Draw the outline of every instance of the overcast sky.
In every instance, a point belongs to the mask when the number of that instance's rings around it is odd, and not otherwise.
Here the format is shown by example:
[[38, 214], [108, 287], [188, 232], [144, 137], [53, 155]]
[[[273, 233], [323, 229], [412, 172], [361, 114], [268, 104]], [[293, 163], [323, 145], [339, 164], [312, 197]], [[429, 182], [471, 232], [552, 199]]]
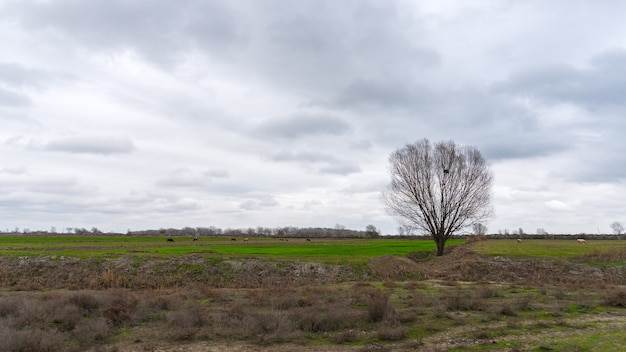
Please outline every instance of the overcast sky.
[[490, 233], [521, 228], [529, 234], [541, 228], [551, 233], [609, 233], [612, 221], [626, 221], [626, 47], [625, 2], [614, 0], [371, 1], [363, 0], [155, 1], [139, 0], [0, 0], [0, 229], [48, 230], [81, 227], [112, 231], [209, 226], [237, 228], [263, 226], [334, 227], [337, 223], [356, 230], [373, 224], [387, 234], [397, 233], [397, 221], [387, 213], [379, 197], [389, 182], [388, 157], [395, 149], [423, 138], [476, 146], [489, 162], [494, 174], [494, 217], [487, 225]]

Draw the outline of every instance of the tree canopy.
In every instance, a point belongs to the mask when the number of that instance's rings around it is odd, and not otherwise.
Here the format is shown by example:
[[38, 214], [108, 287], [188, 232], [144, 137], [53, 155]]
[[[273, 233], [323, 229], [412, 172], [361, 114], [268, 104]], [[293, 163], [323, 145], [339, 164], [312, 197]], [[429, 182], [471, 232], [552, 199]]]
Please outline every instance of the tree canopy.
[[458, 146], [452, 141], [444, 141], [431, 145], [427, 138], [412, 144], [408, 144], [392, 153], [389, 158], [391, 182], [388, 188], [383, 194], [383, 200], [389, 210], [403, 222], [431, 235], [437, 246], [437, 255], [443, 255], [445, 243], [452, 235], [463, 229], [484, 222], [492, 215], [491, 198], [491, 189], [493, 177], [489, 167], [479, 150], [471, 146]]

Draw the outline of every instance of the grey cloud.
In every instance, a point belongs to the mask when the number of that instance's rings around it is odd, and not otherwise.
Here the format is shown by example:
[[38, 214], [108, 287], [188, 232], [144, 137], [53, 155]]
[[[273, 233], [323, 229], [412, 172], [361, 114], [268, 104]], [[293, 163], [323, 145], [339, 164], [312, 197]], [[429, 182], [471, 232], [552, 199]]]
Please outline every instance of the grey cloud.
[[24, 167], [3, 167], [5, 168], [0, 168], [0, 173], [10, 174], [17, 175], [21, 174], [25, 174], [27, 173], [27, 169]]
[[229, 177], [229, 172], [225, 170], [210, 170], [200, 173], [194, 172], [186, 168], [182, 168], [172, 172], [167, 176], [160, 179], [156, 182], [157, 186], [181, 188], [199, 188], [206, 189], [211, 186], [212, 181], [215, 179], [225, 179]]
[[416, 85], [412, 85], [406, 81], [386, 79], [388, 80], [374, 80], [356, 79], [343, 89], [337, 96], [325, 104], [334, 107], [338, 107], [346, 109], [357, 108], [366, 108], [371, 107], [383, 109], [394, 109], [411, 110], [426, 103], [432, 104], [435, 95], [426, 88]]
[[0, 189], [7, 199], [24, 196], [29, 197], [34, 196], [29, 201], [36, 203], [43, 201], [43, 197], [54, 196], [67, 197], [89, 195], [93, 194], [95, 188], [81, 184], [78, 179], [71, 177], [67, 177], [44, 175], [35, 175], [22, 172], [20, 173], [10, 173], [1, 181]]
[[291, 88], [301, 89], [316, 95], [312, 100], [320, 99], [340, 86], [344, 86], [356, 77], [392, 77], [396, 79], [406, 79], [434, 66], [440, 62], [439, 55], [433, 50], [420, 45], [422, 33], [419, 23], [407, 21], [401, 14], [404, 10], [399, 3], [390, 1], [383, 3], [364, 1], [338, 2], [334, 1], [306, 1], [298, 2], [298, 6], [290, 6], [272, 14], [267, 15], [269, 41], [265, 47], [269, 50], [258, 52], [262, 68], [276, 81], [286, 82]]
[[227, 178], [231, 175], [230, 174], [227, 170], [213, 169], [215, 170], [210, 170], [205, 172], [204, 175], [214, 178]]
[[0, 63], [0, 84], [19, 88], [28, 87], [42, 88], [61, 81], [67, 81], [75, 79], [71, 74], [47, 71], [43, 70], [27, 68], [15, 63]]
[[97, 154], [105, 155], [118, 154], [125, 154], [132, 153], [136, 148], [132, 140], [128, 138], [120, 137], [100, 137], [96, 136], [92, 137], [77, 136], [75, 137], [68, 137], [51, 141], [46, 144], [43, 148], [44, 150], [61, 152], [74, 153]]
[[273, 85], [277, 85], [306, 94], [313, 101], [325, 100], [328, 94], [358, 77], [377, 79], [388, 77], [398, 80], [415, 78], [423, 71], [439, 64], [441, 59], [436, 51], [421, 44], [426, 33], [420, 22], [406, 16], [405, 5], [398, 1], [381, 3], [370, 1], [301, 1], [287, 5], [281, 0], [258, 3], [189, 0], [181, 3], [168, 1], [129, 1], [120, 0], [88, 2], [69, 0], [60, 0], [52, 2], [17, 1], [5, 6], [5, 16], [13, 16], [24, 28], [44, 30], [51, 29], [88, 47], [103, 52], [132, 50], [148, 61], [170, 66], [182, 62], [189, 53], [199, 53], [210, 59], [225, 62], [262, 77]]
[[575, 104], [589, 108], [596, 108], [612, 106], [626, 107], [624, 96], [626, 89], [626, 51], [622, 50], [608, 53], [593, 57], [590, 61], [590, 66], [586, 68], [578, 68], [564, 64], [560, 65], [545, 66], [513, 74], [508, 80], [494, 84], [494, 91], [509, 94], [529, 97], [545, 103], [568, 103]]
[[249, 211], [260, 210], [264, 208], [270, 207], [274, 207], [279, 205], [278, 201], [275, 200], [273, 196], [265, 195], [264, 196], [260, 196], [255, 199], [252, 199], [242, 202], [239, 206], [240, 209]]
[[359, 166], [351, 162], [341, 160], [329, 154], [312, 151], [282, 151], [270, 157], [270, 161], [283, 162], [292, 162], [301, 164], [307, 166], [317, 166], [316, 170], [322, 173], [344, 175], [361, 172], [361, 170]]
[[327, 166], [325, 166], [320, 168], [320, 172], [324, 173], [342, 175], [346, 175], [354, 173], [358, 173], [362, 171], [359, 166], [355, 164], [348, 162], [336, 162], [332, 164]]
[[15, 107], [21, 107], [30, 105], [31, 103], [30, 99], [25, 95], [17, 93], [7, 90], [0, 88], [0, 106]]
[[323, 153], [312, 151], [300, 151], [296, 152], [292, 151], [282, 151], [270, 157], [270, 160], [280, 162], [303, 162], [308, 163], [323, 162], [327, 162], [336, 160], [336, 158], [331, 155]]
[[349, 124], [337, 117], [326, 115], [296, 115], [286, 118], [280, 118], [267, 121], [257, 128], [261, 135], [273, 137], [277, 137], [293, 139], [308, 135], [341, 135], [347, 133], [351, 129]]
[[569, 148], [566, 143], [558, 140], [546, 140], [531, 138], [528, 136], [516, 136], [508, 135], [498, 140], [482, 142], [480, 149], [487, 160], [493, 161], [497, 161], [505, 159], [522, 159], [542, 156], [546, 156], [559, 153]]
[[172, 64], [180, 52], [199, 45], [207, 50], [223, 51], [230, 42], [238, 38], [238, 34], [232, 22], [234, 20], [226, 3], [215, 1], [188, 1], [182, 2], [160, 1], [134, 1], [114, 0], [103, 2], [91, 2], [68, 0], [60, 0], [53, 2], [22, 1], [10, 3], [5, 9], [5, 15], [11, 15], [18, 19], [23, 26], [43, 30], [51, 28], [90, 47], [96, 47], [101, 50], [134, 48], [147, 59], [160, 64]]

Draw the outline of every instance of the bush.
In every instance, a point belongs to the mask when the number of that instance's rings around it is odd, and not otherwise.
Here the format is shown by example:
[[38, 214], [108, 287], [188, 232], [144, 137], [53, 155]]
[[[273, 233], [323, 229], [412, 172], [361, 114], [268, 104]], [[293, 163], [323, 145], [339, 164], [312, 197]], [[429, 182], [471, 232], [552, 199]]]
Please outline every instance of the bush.
[[361, 320], [361, 315], [357, 312], [349, 308], [342, 305], [329, 305], [322, 307], [307, 307], [297, 309], [291, 312], [291, 318], [295, 323], [298, 328], [304, 332], [310, 333], [329, 332], [338, 330], [344, 328], [351, 328], [356, 327]]
[[397, 341], [406, 339], [408, 335], [408, 331], [406, 327], [399, 326], [401, 327], [388, 327], [380, 329], [377, 334], [378, 339], [382, 341]]
[[367, 309], [369, 320], [372, 322], [380, 322], [387, 318], [392, 318], [395, 312], [393, 307], [390, 302], [388, 295], [379, 291], [372, 291], [371, 295], [367, 300]]
[[338, 334], [332, 338], [332, 341], [337, 344], [352, 343], [356, 342], [360, 340], [359, 332], [357, 330], [351, 329], [349, 330]]
[[40, 330], [41, 329], [25, 330], [20, 330], [4, 329], [0, 331], [0, 341], [2, 341], [2, 351], [7, 352], [51, 352], [62, 351], [64, 346], [64, 342], [62, 337], [59, 333]]
[[626, 290], [622, 288], [614, 289], [606, 292], [603, 298], [604, 300], [604, 304], [608, 306], [626, 308]]
[[5, 297], [0, 297], [0, 319], [9, 316], [18, 316], [20, 308], [22, 304], [22, 298], [15, 296], [9, 296]]
[[66, 305], [56, 312], [53, 321], [56, 325], [60, 331], [70, 331], [74, 329], [81, 321], [83, 317], [78, 307], [71, 305]]
[[132, 316], [138, 303], [138, 299], [133, 295], [125, 291], [114, 291], [107, 297], [108, 301], [105, 308], [101, 309], [103, 316], [106, 317], [113, 326], [122, 326], [132, 321]]
[[67, 298], [67, 301], [71, 304], [79, 308], [83, 316], [87, 316], [96, 311], [100, 308], [100, 303], [96, 297], [92, 294], [82, 293], [74, 293]]
[[168, 325], [172, 328], [200, 328], [204, 326], [207, 322], [203, 314], [202, 306], [197, 305], [190, 305], [184, 309], [170, 313], [168, 320]]
[[485, 310], [485, 306], [482, 300], [474, 297], [469, 291], [461, 288], [456, 288], [454, 291], [443, 294], [441, 298], [444, 302], [446, 306], [448, 311], [480, 311]]

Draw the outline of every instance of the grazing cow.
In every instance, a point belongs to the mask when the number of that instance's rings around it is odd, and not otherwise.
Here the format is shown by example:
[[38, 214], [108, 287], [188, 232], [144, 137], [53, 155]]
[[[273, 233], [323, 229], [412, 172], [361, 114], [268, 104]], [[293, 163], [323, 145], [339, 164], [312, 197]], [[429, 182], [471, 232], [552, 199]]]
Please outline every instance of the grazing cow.
[[584, 239], [577, 239], [577, 243], [580, 244], [587, 244], [586, 240]]
[[196, 236], [194, 236], [193, 241], [198, 241], [198, 237]]
[[236, 241], [236, 238], [232, 237], [234, 238], [231, 238], [231, 241]]
[[311, 242], [311, 240], [312, 239], [308, 238], [307, 237], [306, 242]]
[[167, 242], [173, 242], [175, 241], [171, 238], [167, 238]]
[[244, 242], [246, 242], [250, 240], [248, 239], [250, 238], [246, 237], [244, 238]]
[[518, 238], [517, 241], [518, 245], [519, 244], [523, 241], [522, 240]]

